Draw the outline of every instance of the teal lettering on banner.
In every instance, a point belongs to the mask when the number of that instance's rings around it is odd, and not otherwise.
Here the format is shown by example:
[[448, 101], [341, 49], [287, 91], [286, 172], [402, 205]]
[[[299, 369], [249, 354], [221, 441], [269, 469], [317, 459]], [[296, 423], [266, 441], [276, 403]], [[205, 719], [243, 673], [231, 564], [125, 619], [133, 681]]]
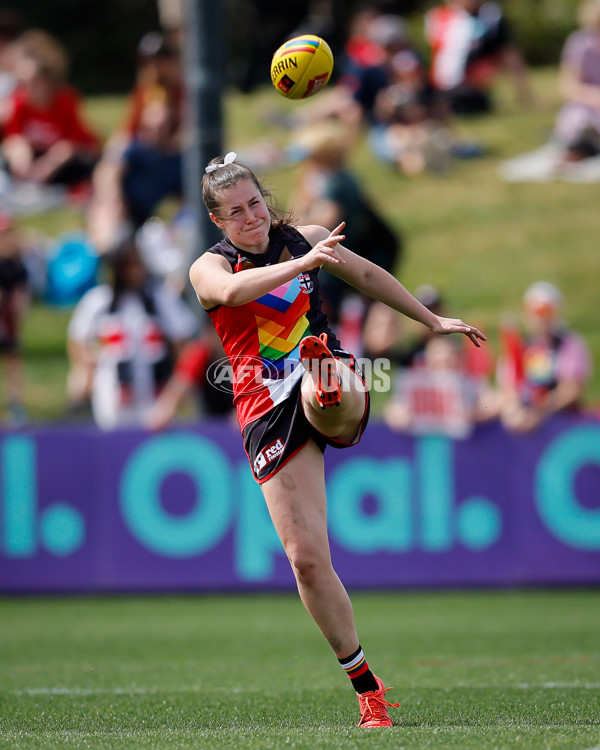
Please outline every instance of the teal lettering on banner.
[[248, 581], [267, 581], [274, 571], [274, 554], [285, 555], [283, 549], [270, 518], [263, 495], [246, 462], [237, 467], [240, 505], [235, 540], [235, 560], [236, 570], [241, 579]]
[[453, 546], [453, 525], [452, 521], [454, 492], [453, 469], [453, 451], [451, 441], [446, 438], [437, 436], [430, 436], [418, 439], [416, 456], [421, 494], [421, 540], [423, 550], [430, 552], [445, 552]]
[[[408, 462], [402, 459], [390, 459], [382, 460], [364, 457], [345, 462], [331, 473], [328, 483], [330, 533], [337, 543], [349, 550], [361, 554], [387, 551], [394, 552], [406, 551], [410, 548], [412, 535], [412, 520], [410, 486], [411, 471]], [[363, 502], [368, 497], [373, 497], [377, 504], [376, 511], [370, 515], [365, 512]]]
[[84, 545], [86, 533], [85, 523], [81, 513], [76, 509], [65, 503], [57, 502], [46, 509], [41, 518], [41, 534], [45, 549], [56, 557], [66, 557], [74, 553]]
[[547, 528], [557, 539], [574, 548], [585, 550], [600, 550], [600, 507], [593, 509], [581, 506], [575, 493], [575, 483], [577, 472], [590, 463], [600, 467], [600, 427], [592, 424], [574, 428], [558, 436], [548, 448], [538, 463], [535, 479], [535, 500], [539, 515]]
[[2, 445], [2, 457], [4, 516], [4, 549], [7, 556], [14, 558], [27, 558], [35, 554], [37, 544], [36, 533], [36, 506], [37, 502], [36, 469], [36, 453], [34, 441], [27, 437], [6, 438]]
[[[217, 545], [228, 529], [231, 517], [232, 486], [230, 464], [223, 452], [211, 441], [199, 436], [186, 434], [172, 434], [152, 438], [144, 443], [130, 458], [121, 477], [120, 500], [123, 517], [130, 531], [141, 544], [159, 555], [176, 558], [191, 557], [202, 553]], [[160, 501], [161, 484], [172, 473], [186, 473], [196, 486], [196, 500], [194, 508], [185, 516], [174, 516], [166, 511]]]
[[84, 519], [80, 511], [63, 502], [55, 502], [47, 507], [38, 517], [37, 454], [35, 441], [28, 437], [7, 437], [2, 443], [1, 455], [2, 475], [2, 503], [0, 507], [3, 511], [3, 548], [7, 557], [16, 559], [34, 557], [42, 547], [53, 556], [66, 557], [76, 552], [84, 545], [86, 532]]
[[457, 522], [458, 536], [463, 546], [474, 551], [484, 550], [496, 543], [501, 538], [503, 523], [501, 511], [495, 504], [485, 497], [476, 496], [463, 501], [460, 505], [457, 512]]

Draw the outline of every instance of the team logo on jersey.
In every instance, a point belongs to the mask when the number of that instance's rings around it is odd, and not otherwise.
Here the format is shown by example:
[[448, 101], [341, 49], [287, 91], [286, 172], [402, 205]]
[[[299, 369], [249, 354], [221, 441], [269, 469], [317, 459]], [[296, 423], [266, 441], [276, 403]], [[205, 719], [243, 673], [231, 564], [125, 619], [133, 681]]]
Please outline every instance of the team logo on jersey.
[[312, 279], [309, 273], [303, 273], [298, 276], [299, 283], [301, 288], [304, 293], [309, 294], [312, 292], [314, 287]]
[[256, 476], [269, 464], [271, 463], [283, 454], [285, 448], [285, 444], [280, 437], [278, 438], [259, 453], [254, 461], [254, 469]]

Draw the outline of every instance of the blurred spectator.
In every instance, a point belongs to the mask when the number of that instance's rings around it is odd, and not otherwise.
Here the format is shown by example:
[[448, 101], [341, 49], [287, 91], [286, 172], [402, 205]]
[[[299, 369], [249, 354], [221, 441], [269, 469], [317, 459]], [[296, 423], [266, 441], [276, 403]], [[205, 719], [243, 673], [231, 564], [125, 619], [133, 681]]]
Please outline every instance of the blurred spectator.
[[[435, 335], [431, 331], [420, 326], [416, 327], [414, 335], [403, 330], [401, 326], [403, 319], [386, 306], [375, 304], [371, 306], [364, 329], [365, 352], [370, 358], [385, 357], [400, 368], [419, 367], [423, 361], [425, 349], [428, 343]], [[488, 380], [493, 370], [493, 358], [488, 344], [483, 347], [464, 346], [463, 356], [467, 372], [476, 379]], [[415, 295], [420, 302], [437, 315], [447, 316], [446, 302], [438, 289], [430, 284], [423, 284], [416, 289]]]
[[[422, 361], [425, 348], [427, 343], [434, 335], [430, 330], [422, 326], [418, 326], [414, 337], [408, 336], [402, 329], [403, 318], [387, 306], [375, 302], [371, 307], [366, 322], [364, 331], [365, 353], [372, 359], [383, 357], [390, 359], [392, 363], [402, 368], [407, 368], [419, 365]], [[415, 297], [426, 307], [437, 315], [446, 315], [446, 311], [444, 301], [438, 289], [431, 285], [425, 284], [418, 287], [415, 292]]]
[[190, 209], [184, 206], [175, 216], [168, 220], [152, 217], [136, 233], [136, 239], [145, 265], [151, 275], [156, 278], [164, 280], [176, 291], [184, 295], [188, 284], [189, 267], [191, 255], [195, 249], [194, 243], [195, 231], [195, 213]]
[[539, 182], [560, 179], [570, 182], [595, 183], [600, 182], [600, 0], [587, 0], [579, 6], [579, 28], [568, 37], [563, 47], [559, 75], [559, 84], [564, 103], [558, 114], [551, 138], [539, 148], [518, 155], [499, 164], [498, 171], [503, 179], [510, 182]]
[[8, 97], [17, 85], [17, 81], [14, 68], [16, 49], [15, 43], [22, 31], [22, 20], [19, 14], [11, 9], [5, 8], [0, 10], [0, 139], [3, 134], [4, 123], [9, 113]]
[[497, 416], [497, 399], [485, 381], [474, 376], [468, 371], [461, 346], [454, 340], [434, 335], [426, 343], [422, 353], [422, 360], [420, 366], [400, 370], [394, 393], [384, 408], [384, 420], [391, 429], [419, 434], [436, 433], [456, 438], [467, 437], [475, 424], [491, 420]]
[[[400, 235], [393, 230], [374, 207], [361, 185], [349, 170], [347, 164], [352, 141], [349, 129], [343, 122], [335, 119], [327, 119], [309, 126], [297, 133], [289, 151], [303, 162], [292, 200], [298, 222], [305, 224], [318, 224], [331, 230], [342, 221], [347, 222], [343, 232], [346, 236], [345, 244], [354, 252], [370, 260], [390, 272], [394, 272], [401, 257], [402, 243]], [[332, 322], [338, 322], [343, 295], [348, 288], [346, 284], [332, 274], [323, 274], [320, 284], [324, 302]]]
[[444, 122], [448, 118], [444, 100], [428, 81], [427, 70], [410, 37], [408, 26], [400, 16], [393, 14], [383, 14], [370, 6], [359, 10], [354, 17], [344, 54], [339, 64], [341, 71], [338, 81], [316, 100], [297, 111], [294, 118], [296, 123], [302, 125], [330, 117], [337, 117], [348, 125], [355, 140], [361, 127], [366, 125], [369, 131], [369, 144], [374, 154], [385, 162], [395, 164], [401, 172], [407, 175], [417, 174], [427, 169], [442, 171], [446, 169], [452, 145], [450, 135]]
[[41, 184], [58, 184], [72, 186], [89, 179], [100, 152], [100, 142], [98, 137], [82, 117], [79, 94], [66, 83], [68, 64], [67, 54], [60, 43], [44, 31], [31, 29], [20, 36], [15, 69], [18, 85], [8, 98], [9, 112], [4, 127], [2, 150], [9, 171], [14, 179]]
[[124, 132], [129, 139], [135, 137], [140, 130], [143, 112], [147, 105], [155, 101], [166, 102], [170, 112], [172, 133], [178, 133], [182, 124], [184, 93], [180, 51], [160, 32], [150, 32], [140, 39], [137, 51], [137, 59], [136, 82], [129, 95], [125, 118], [119, 132]]
[[378, 95], [389, 83], [388, 65], [391, 54], [406, 42], [406, 27], [402, 19], [395, 15], [384, 16], [373, 7], [359, 9], [351, 21], [349, 38], [344, 53], [336, 64], [336, 81], [317, 97], [293, 113], [293, 124], [300, 126], [331, 117], [344, 121], [356, 139], [362, 125], [375, 123], [375, 105]]
[[124, 124], [109, 140], [94, 174], [94, 195], [87, 213], [87, 224], [92, 240], [100, 253], [106, 252], [119, 237], [143, 225], [167, 197], [181, 198], [182, 192], [183, 169], [181, 140], [183, 91], [179, 53], [165, 41], [162, 35], [153, 32], [142, 38], [138, 50], [137, 82], [129, 97], [128, 111]]
[[348, 57], [339, 82], [350, 92], [354, 101], [360, 108], [363, 120], [371, 124], [377, 120], [376, 105], [378, 94], [392, 83], [394, 61], [398, 61], [400, 55], [414, 53], [406, 24], [400, 16], [380, 13], [363, 15], [362, 21], [363, 31], [363, 39], [362, 54], [357, 54], [356, 46]]
[[29, 303], [28, 274], [23, 260], [24, 242], [18, 230], [9, 216], [0, 213], [0, 349], [6, 362], [8, 406], [8, 423], [16, 427], [24, 425], [26, 419], [23, 403], [23, 376], [20, 346], [20, 334], [22, 317]]
[[344, 47], [345, 65], [348, 69], [353, 66], [360, 67], [368, 67], [380, 64], [383, 60], [383, 53], [379, 44], [374, 41], [370, 32], [371, 25], [382, 16], [382, 12], [374, 5], [365, 5], [356, 10], [350, 22], [348, 38]]
[[555, 141], [567, 151], [566, 158], [573, 161], [600, 154], [600, 0], [587, 0], [580, 5], [578, 14], [580, 27], [568, 37], [563, 48], [561, 59], [559, 77], [560, 90], [565, 102], [557, 117], [554, 134]]
[[468, 114], [488, 112], [493, 108], [491, 89], [500, 70], [507, 70], [513, 77], [518, 97], [522, 104], [529, 106], [533, 103], [525, 62], [521, 52], [515, 43], [501, 7], [497, 4], [488, 0], [448, 0], [443, 4], [435, 7], [425, 14], [425, 34], [432, 51], [431, 80], [434, 86], [446, 96], [451, 110], [458, 114]]
[[150, 429], [157, 430], [163, 429], [173, 422], [180, 406], [191, 396], [195, 397], [200, 417], [211, 418], [234, 417], [232, 389], [232, 381], [224, 376], [225, 371], [218, 367], [221, 363], [225, 368], [228, 364], [221, 344], [211, 324], [203, 335], [186, 345], [177, 360], [173, 374], [160, 394], [149, 415], [147, 425]]
[[104, 429], [128, 426], [144, 426], [158, 394], [170, 377], [176, 352], [195, 334], [196, 318], [185, 303], [166, 286], [150, 280], [134, 239], [127, 238], [107, 257], [112, 274], [111, 283], [98, 286], [87, 292], [76, 306], [68, 328], [68, 350], [71, 366], [67, 386], [69, 401], [74, 408], [91, 399], [92, 411], [97, 425]]
[[428, 169], [439, 172], [446, 171], [451, 153], [452, 138], [446, 123], [447, 113], [443, 99], [429, 83], [426, 68], [409, 39], [407, 31], [401, 19], [392, 16], [394, 23], [388, 23], [389, 16], [383, 16], [372, 21], [371, 35], [380, 41], [385, 60], [387, 83], [377, 94], [373, 111], [373, 127], [370, 134], [370, 144], [375, 154], [383, 160], [395, 164], [404, 175], [418, 174]]
[[[466, 436], [475, 423], [490, 420], [498, 415], [497, 399], [490, 385], [493, 362], [488, 347], [478, 348], [460, 345], [452, 340], [441, 337], [422, 327], [416, 327], [414, 336], [401, 328], [402, 318], [384, 305], [377, 303], [371, 306], [364, 330], [365, 352], [371, 359], [386, 358], [395, 367], [397, 375], [394, 391], [384, 410], [384, 418], [393, 429], [421, 432], [437, 431], [457, 437]], [[446, 304], [438, 289], [425, 283], [414, 292], [417, 299], [437, 315], [446, 315]]]
[[504, 323], [502, 332], [503, 350], [499, 363], [497, 379], [502, 395], [501, 416], [506, 427], [517, 432], [529, 432], [537, 427], [553, 414], [563, 411], [576, 410], [581, 407], [586, 385], [591, 375], [591, 357], [588, 347], [580, 336], [569, 329], [561, 318], [563, 305], [562, 293], [553, 285], [544, 281], [535, 283], [527, 289], [524, 297], [525, 319], [528, 334], [523, 338], [515, 325]]
[[157, 0], [161, 28], [163, 32], [166, 42], [174, 49], [179, 50], [183, 48], [184, 19], [183, 15], [184, 13], [183, 0]]

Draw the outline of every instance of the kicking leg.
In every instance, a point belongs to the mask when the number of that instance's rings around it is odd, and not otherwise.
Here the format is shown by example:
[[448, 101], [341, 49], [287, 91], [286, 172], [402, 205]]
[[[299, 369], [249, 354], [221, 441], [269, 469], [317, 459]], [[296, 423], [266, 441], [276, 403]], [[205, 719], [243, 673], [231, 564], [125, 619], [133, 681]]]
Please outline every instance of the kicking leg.
[[307, 336], [301, 343], [300, 350], [302, 362], [306, 370], [302, 384], [302, 396], [303, 408], [308, 420], [321, 434], [349, 443], [353, 441], [356, 436], [365, 413], [368, 395], [366, 386], [360, 377], [346, 365], [334, 357], [328, 349], [324, 337]]

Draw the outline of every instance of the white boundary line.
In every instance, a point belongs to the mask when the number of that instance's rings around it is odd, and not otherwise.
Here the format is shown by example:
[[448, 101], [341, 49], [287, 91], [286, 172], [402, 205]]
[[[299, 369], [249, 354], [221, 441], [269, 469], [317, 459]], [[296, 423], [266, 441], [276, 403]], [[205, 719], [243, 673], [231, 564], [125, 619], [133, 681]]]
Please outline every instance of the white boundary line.
[[[10, 694], [24, 696], [49, 695], [59, 696], [130, 695], [145, 695], [177, 693], [199, 693], [203, 691], [203, 687], [195, 686], [168, 688], [140, 688], [136, 687], [126, 688], [73, 688], [56, 686], [56, 687], [27, 688], [10, 690]], [[539, 689], [548, 690], [573, 689], [590, 690], [600, 690], [600, 682], [581, 683], [577, 682], [545, 682], [541, 683], [520, 683], [515, 685], [499, 684], [463, 684], [442, 688], [447, 692], [456, 689], [464, 689], [531, 690]], [[257, 692], [252, 690], [236, 688], [227, 688], [228, 693]], [[430, 686], [423, 686], [422, 690], [437, 689]], [[599, 746], [588, 750], [600, 750]]]

